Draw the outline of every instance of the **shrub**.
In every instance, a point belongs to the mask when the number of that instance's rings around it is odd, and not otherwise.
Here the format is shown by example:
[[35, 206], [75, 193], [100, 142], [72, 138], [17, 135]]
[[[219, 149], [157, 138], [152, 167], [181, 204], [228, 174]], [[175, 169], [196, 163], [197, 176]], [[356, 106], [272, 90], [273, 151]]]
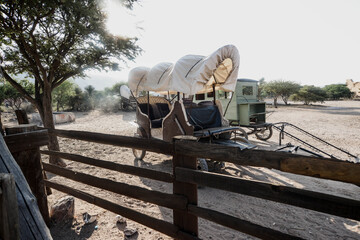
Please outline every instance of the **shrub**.
[[311, 85], [312, 86], [305, 86], [300, 89], [299, 92], [290, 96], [290, 100], [299, 101], [303, 101], [305, 105], [309, 105], [312, 102], [323, 102], [326, 100], [327, 96], [326, 92], [322, 88]]

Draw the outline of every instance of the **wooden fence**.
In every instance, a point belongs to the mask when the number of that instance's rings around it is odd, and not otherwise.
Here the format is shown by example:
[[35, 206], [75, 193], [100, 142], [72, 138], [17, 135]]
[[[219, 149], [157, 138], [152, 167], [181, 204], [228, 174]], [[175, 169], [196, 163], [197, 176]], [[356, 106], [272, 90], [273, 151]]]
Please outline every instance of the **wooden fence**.
[[360, 164], [337, 160], [296, 155], [282, 152], [272, 152], [261, 150], [243, 150], [233, 147], [195, 142], [190, 138], [175, 138], [173, 143], [152, 139], [146, 139], [89, 132], [77, 131], [55, 130], [48, 133], [62, 137], [117, 146], [133, 148], [169, 155], [173, 155], [173, 173], [168, 173], [110, 162], [74, 154], [50, 151], [41, 151], [42, 154], [50, 155], [111, 170], [174, 184], [172, 194], [151, 190], [82, 173], [47, 163], [42, 163], [44, 170], [72, 180], [168, 208], [173, 209], [173, 224], [116, 204], [107, 200], [67, 186], [47, 180], [44, 180], [46, 186], [53, 188], [128, 218], [177, 239], [198, 239], [198, 217], [202, 218], [262, 239], [298, 239], [298, 237], [258, 225], [242, 219], [210, 209], [197, 206], [197, 185], [201, 185], [304, 208], [360, 221], [360, 201], [335, 196], [327, 194], [259, 181], [241, 179], [237, 177], [201, 171], [196, 170], [196, 158], [206, 158], [218, 161], [229, 162], [240, 165], [263, 167], [303, 175], [326, 179], [330, 179], [360, 185]]
[[18, 207], [17, 202], [14, 177], [12, 174], [0, 173], [0, 239], [8, 240], [12, 239], [17, 240], [15, 239], [20, 239]]
[[[0, 134], [0, 173], [5, 174], [1, 183], [1, 190], [3, 193], [0, 199], [0, 205], [2, 209], [0, 211], [1, 219], [0, 227], [2, 230], [1, 238], [5, 240], [9, 239], [46, 240], [52, 239], [50, 232], [45, 223], [48, 219], [47, 197], [44, 191], [43, 179], [40, 159], [39, 146], [48, 144], [48, 135], [46, 130], [36, 132], [24, 133], [7, 136], [3, 138]], [[10, 189], [15, 188], [16, 194]], [[14, 177], [6, 177], [9, 174]]]

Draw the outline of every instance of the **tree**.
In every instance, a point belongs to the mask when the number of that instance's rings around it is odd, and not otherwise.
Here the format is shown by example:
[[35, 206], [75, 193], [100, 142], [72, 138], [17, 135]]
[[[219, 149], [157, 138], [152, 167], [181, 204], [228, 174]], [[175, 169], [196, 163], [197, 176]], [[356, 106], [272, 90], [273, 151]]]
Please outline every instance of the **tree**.
[[86, 94], [87, 94], [86, 98], [87, 98], [90, 109], [91, 110], [95, 108], [94, 96], [96, 91], [94, 87], [91, 85], [87, 85], [89, 86], [85, 87]]
[[[4, 101], [7, 106], [8, 106], [14, 110], [19, 110], [21, 107], [22, 103], [27, 100], [10, 84], [11, 83], [6, 82], [0, 85], [0, 106]], [[32, 95], [33, 93], [34, 95], [34, 84], [27, 80], [21, 80], [20, 82], [16, 81], [19, 85], [23, 87], [28, 92]]]
[[289, 97], [300, 89], [300, 85], [296, 83], [291, 81], [281, 80], [273, 80], [263, 85], [263, 89], [267, 95], [273, 98], [274, 102], [274, 107], [277, 107], [277, 100], [280, 96], [287, 106]]
[[53, 96], [53, 101], [56, 106], [56, 111], [59, 112], [61, 107], [62, 110], [66, 109], [65, 108], [65, 106], [70, 106], [70, 99], [75, 93], [75, 89], [76, 85], [71, 81], [66, 81], [63, 83], [58, 87], [54, 89], [52, 94]]
[[91, 85], [89, 85], [85, 87], [85, 91], [88, 93], [89, 97], [93, 97], [95, 90], [95, 88]]
[[[0, 70], [5, 79], [9, 82], [29, 101], [38, 109], [45, 128], [55, 129], [52, 112], [52, 91], [70, 78], [85, 76], [85, 70], [93, 68], [97, 69], [114, 70], [118, 69], [119, 65], [116, 59], [123, 62], [134, 59], [140, 53], [140, 49], [136, 44], [137, 39], [115, 36], [108, 33], [105, 26], [106, 15], [102, 11], [97, 0], [44, 0], [32, 1], [28, 0], [22, 1], [8, 0], [0, 3]], [[35, 80], [35, 96], [33, 97], [21, 86], [12, 77], [18, 74], [26, 74]], [[49, 150], [59, 150], [59, 145], [56, 136], [50, 135], [49, 144]], [[130, 9], [136, 0], [122, 0], [123, 5]], [[63, 161], [58, 158], [50, 158], [51, 163], [64, 165]]]
[[324, 88], [325, 92], [326, 90], [327, 95], [330, 100], [338, 100], [341, 98], [351, 98], [352, 93], [351, 92], [349, 88], [344, 84], [332, 84], [330, 85], [326, 85]]
[[265, 83], [266, 85], [265, 78], [261, 78], [258, 83], [258, 99], [262, 101], [263, 101], [263, 100], [265, 96], [264, 89], [263, 90]]
[[291, 100], [298, 101], [304, 101], [305, 106], [306, 105], [308, 105], [312, 102], [324, 102], [325, 99], [326, 101], [327, 95], [326, 93], [322, 88], [311, 85], [312, 86], [304, 86], [300, 89], [298, 93], [294, 94], [290, 97]]

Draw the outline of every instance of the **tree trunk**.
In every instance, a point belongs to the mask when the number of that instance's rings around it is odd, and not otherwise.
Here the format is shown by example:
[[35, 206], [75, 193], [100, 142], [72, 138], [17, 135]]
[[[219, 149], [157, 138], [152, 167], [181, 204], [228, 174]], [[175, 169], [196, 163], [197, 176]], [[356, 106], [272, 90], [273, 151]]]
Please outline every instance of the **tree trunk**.
[[274, 98], [274, 107], [277, 108], [277, 98]]
[[[47, 89], [44, 89], [44, 93], [42, 101], [42, 109], [38, 109], [44, 125], [44, 127], [50, 129], [50, 130], [55, 129], [55, 126], [53, 117], [51, 93], [51, 89], [45, 90]], [[54, 151], [60, 151], [60, 149], [57, 137], [51, 134], [49, 136], [49, 142], [48, 149]], [[58, 165], [64, 167], [66, 166], [66, 164], [62, 159], [58, 157], [50, 156], [50, 160], [49, 158], [50, 163]]]
[[285, 105], [288, 105], [288, 98], [286, 97], [282, 97], [283, 102], [284, 100]]

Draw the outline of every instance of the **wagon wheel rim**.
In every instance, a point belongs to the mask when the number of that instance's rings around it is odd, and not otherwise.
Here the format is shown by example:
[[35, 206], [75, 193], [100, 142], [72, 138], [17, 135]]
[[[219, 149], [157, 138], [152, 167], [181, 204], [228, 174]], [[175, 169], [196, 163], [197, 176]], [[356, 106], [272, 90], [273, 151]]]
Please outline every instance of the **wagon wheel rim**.
[[267, 127], [263, 128], [255, 133], [256, 137], [261, 140], [265, 141], [271, 138], [271, 137], [273, 133], [271, 125], [270, 127]]
[[133, 154], [137, 160], [143, 160], [144, 156], [145, 156], [146, 152], [145, 150], [138, 149], [134, 149], [133, 147], [132, 152], [133, 150]]
[[[133, 155], [134, 155], [137, 160], [143, 160], [143, 159], [145, 156], [146, 152], [145, 150], [132, 148]], [[144, 136], [140, 136], [140, 135], [136, 133], [135, 132], [134, 137], [142, 137]]]
[[[235, 131], [231, 133], [231, 139], [235, 141], [239, 141], [238, 140], [243, 142], [245, 137], [246, 140], [244, 141], [248, 140], [248, 135], [246, 131], [244, 129], [240, 128]], [[237, 132], [239, 131], [240, 133]]]

